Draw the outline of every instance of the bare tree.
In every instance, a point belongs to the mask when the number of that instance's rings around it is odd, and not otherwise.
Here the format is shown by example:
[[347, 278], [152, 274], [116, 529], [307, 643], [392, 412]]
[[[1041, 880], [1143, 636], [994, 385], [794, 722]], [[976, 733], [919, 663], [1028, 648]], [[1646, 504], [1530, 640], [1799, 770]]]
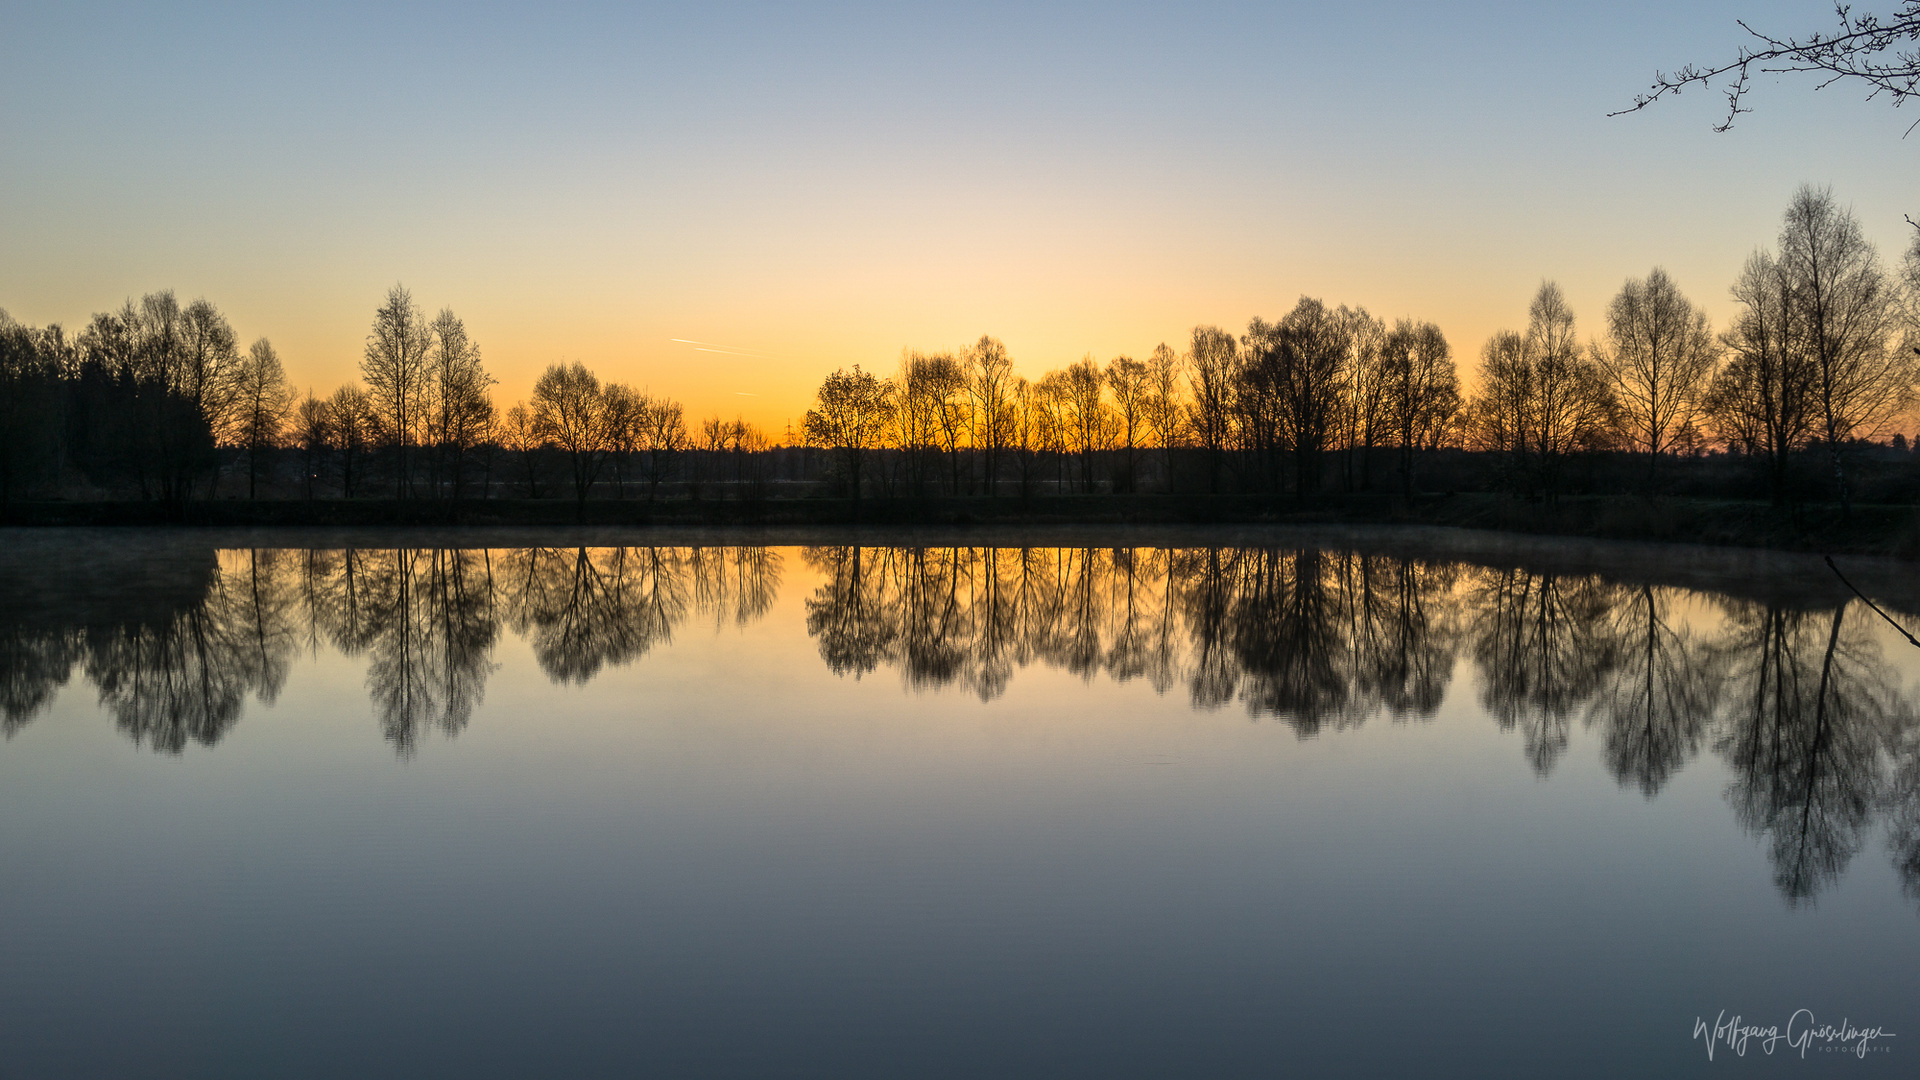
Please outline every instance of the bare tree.
[[430, 351], [434, 342], [432, 332], [408, 290], [397, 284], [390, 289], [369, 333], [361, 367], [381, 436], [393, 453], [396, 497], [412, 493], [412, 449], [419, 439], [430, 376]]
[[1116, 426], [1112, 412], [1103, 399], [1104, 377], [1100, 367], [1090, 354], [1064, 370], [1062, 383], [1064, 412], [1070, 445], [1080, 456], [1082, 491], [1093, 491], [1094, 456], [1109, 449], [1115, 438]]
[[1573, 453], [1597, 448], [1605, 443], [1614, 424], [1615, 408], [1604, 377], [1589, 356], [1582, 353], [1575, 338], [1575, 315], [1556, 283], [1544, 281], [1529, 308], [1529, 326], [1526, 342], [1532, 361], [1532, 404], [1528, 410], [1527, 441], [1534, 455], [1537, 473], [1549, 499], [1558, 497], [1561, 465]]
[[960, 494], [962, 458], [960, 451], [972, 425], [970, 417], [971, 405], [967, 395], [968, 381], [966, 369], [960, 358], [948, 351], [928, 356], [924, 375], [926, 392], [941, 452], [946, 456], [949, 468], [949, 490], [951, 494]]
[[539, 499], [539, 459], [544, 442], [533, 411], [523, 403], [517, 403], [507, 411], [501, 433], [503, 445], [517, 456], [525, 475], [528, 498]]
[[1002, 457], [1010, 442], [1015, 421], [1013, 395], [1014, 379], [1012, 362], [1003, 343], [984, 334], [965, 354], [973, 429], [970, 434], [971, 444], [982, 453], [987, 492], [989, 496], [996, 494], [997, 482], [1002, 466]]
[[645, 418], [652, 404], [645, 395], [626, 384], [609, 382], [604, 390], [605, 423], [609, 462], [612, 466], [617, 497], [625, 499], [626, 485], [641, 449]]
[[[705, 419], [701, 423], [695, 447], [700, 452], [696, 458], [695, 478], [703, 484], [708, 480], [724, 479], [722, 459], [732, 426], [716, 414]], [[696, 499], [700, 496], [699, 484], [689, 489]]]
[[646, 456], [649, 502], [657, 497], [659, 485], [668, 478], [689, 442], [681, 404], [662, 397], [649, 399], [641, 418], [641, 449]]
[[1288, 447], [1288, 433], [1285, 411], [1289, 377], [1289, 355], [1281, 346], [1282, 331], [1279, 325], [1254, 317], [1241, 341], [1242, 351], [1230, 382], [1235, 443], [1248, 465], [1251, 479], [1260, 487], [1278, 493], [1284, 485], [1281, 460]]
[[177, 343], [178, 351], [172, 362], [177, 390], [217, 438], [229, 437], [238, 418], [236, 406], [243, 363], [237, 349], [237, 338], [224, 316], [206, 299], [196, 299], [180, 313]]
[[353, 495], [365, 454], [374, 442], [377, 425], [368, 391], [356, 386], [342, 386], [327, 401], [328, 422], [340, 459], [342, 496], [350, 499]]
[[1056, 451], [1054, 438], [1058, 428], [1052, 421], [1052, 412], [1047, 396], [1037, 384], [1016, 375], [1011, 394], [1009, 446], [1018, 476], [1018, 492], [1023, 499], [1030, 496], [1040, 460], [1047, 453]]
[[1153, 440], [1162, 450], [1164, 490], [1171, 492], [1174, 488], [1174, 472], [1173, 457], [1175, 449], [1184, 443], [1187, 429], [1187, 412], [1182, 398], [1181, 375], [1184, 365], [1182, 358], [1163, 342], [1156, 347], [1146, 363], [1147, 369], [1145, 406], [1146, 422]]
[[427, 440], [433, 455], [432, 481], [437, 496], [445, 473], [450, 472], [452, 496], [457, 499], [462, 495], [467, 457], [492, 425], [495, 410], [487, 389], [496, 382], [484, 369], [480, 349], [467, 332], [462, 320], [450, 309], [443, 309], [429, 326], [433, 342], [425, 382]]
[[899, 372], [893, 383], [888, 439], [899, 450], [906, 483], [913, 494], [923, 494], [930, 475], [937, 473], [935, 465], [942, 442], [941, 434], [954, 381], [948, 357], [941, 354], [930, 355], [903, 349]]
[[1526, 336], [1512, 331], [1498, 331], [1484, 344], [1479, 374], [1480, 390], [1470, 405], [1467, 426], [1472, 448], [1495, 456], [1501, 478], [1508, 487], [1524, 489], [1528, 480], [1530, 414], [1535, 405], [1534, 358]]
[[1722, 340], [1731, 357], [1715, 377], [1706, 396], [1705, 409], [1716, 436], [1730, 448], [1763, 461], [1772, 498], [1777, 505], [1787, 500], [1787, 471], [1791, 454], [1804, 444], [1810, 432], [1814, 369], [1807, 352], [1794, 287], [1779, 260], [1764, 250], [1751, 255], [1731, 291], [1741, 308]]
[[296, 396], [287, 382], [282, 363], [269, 341], [263, 337], [254, 342], [240, 365], [236, 381], [234, 439], [246, 449], [248, 464], [248, 498], [255, 499], [263, 459], [280, 441], [283, 427]]
[[1383, 343], [1382, 361], [1388, 390], [1386, 414], [1392, 434], [1400, 449], [1403, 495], [1410, 500], [1414, 492], [1414, 461], [1419, 450], [1432, 448], [1459, 408], [1457, 377], [1447, 342], [1437, 325], [1400, 320]]
[[329, 410], [326, 402], [314, 395], [310, 390], [294, 409], [292, 422], [293, 438], [301, 454], [302, 488], [308, 501], [312, 500], [322, 467], [334, 437]]
[[1116, 430], [1125, 452], [1124, 484], [1129, 492], [1137, 491], [1136, 451], [1148, 425], [1147, 395], [1148, 391], [1148, 370], [1146, 364], [1122, 354], [1110, 361], [1104, 373], [1105, 384], [1112, 392]]
[[[1346, 325], [1345, 337], [1348, 353], [1344, 366], [1342, 414], [1340, 439], [1345, 448], [1345, 482], [1347, 490], [1370, 488], [1372, 449], [1384, 441], [1384, 406], [1387, 388], [1381, 359], [1388, 328], [1362, 308], [1349, 309], [1343, 306], [1338, 312]], [[1359, 460], [1358, 477], [1354, 467], [1356, 452]]]
[[737, 483], [751, 479], [757, 482], [761, 477], [747, 475], [748, 466], [756, 463], [761, 452], [768, 448], [770, 441], [763, 432], [739, 415], [734, 421], [719, 423], [719, 441], [717, 449], [727, 454], [732, 464], [732, 480]]
[[1345, 389], [1346, 325], [1319, 301], [1303, 296], [1291, 312], [1275, 324], [1254, 318], [1243, 341], [1244, 351], [1235, 387], [1247, 448], [1265, 459], [1270, 484], [1279, 491], [1278, 457], [1288, 451], [1294, 456], [1296, 494], [1302, 497], [1319, 486], [1321, 455], [1331, 439]]
[[579, 513], [584, 514], [584, 504], [606, 461], [611, 448], [609, 423], [614, 417], [605, 392], [597, 377], [578, 360], [570, 364], [551, 364], [536, 381], [532, 394], [533, 426], [543, 442], [550, 442], [567, 455]]
[[1652, 485], [1659, 458], [1679, 440], [1687, 440], [1700, 413], [1703, 394], [1718, 358], [1718, 348], [1704, 311], [1685, 298], [1662, 268], [1654, 268], [1644, 280], [1627, 280], [1608, 310], [1608, 347], [1594, 349], [1594, 357], [1612, 388], [1630, 446], [1648, 455], [1647, 483]]
[[109, 371], [131, 389], [131, 412], [123, 418], [125, 448], [143, 493], [157, 487], [160, 498], [177, 503], [190, 497], [198, 478], [216, 475], [216, 442], [232, 438], [233, 404], [240, 359], [232, 327], [209, 302], [200, 299], [183, 309], [170, 291], [145, 295], [137, 306], [130, 300], [115, 315], [96, 315], [81, 341], [82, 348], [106, 361]]
[[1813, 370], [1816, 431], [1826, 445], [1843, 514], [1851, 514], [1851, 494], [1842, 458], [1844, 444], [1855, 438], [1870, 438], [1914, 400], [1917, 371], [1912, 352], [1889, 348], [1898, 312], [1896, 291], [1852, 214], [1836, 205], [1829, 190], [1802, 186], [1788, 207], [1781, 236], [1780, 261], [1791, 285]]
[[1347, 394], [1345, 383], [1349, 350], [1349, 323], [1318, 300], [1303, 296], [1279, 325], [1278, 345], [1283, 358], [1282, 421], [1295, 458], [1297, 494], [1303, 495], [1320, 487], [1321, 459], [1334, 434], [1340, 404]]
[[860, 498], [862, 463], [867, 454], [881, 445], [894, 408], [892, 386], [861, 370], [857, 363], [850, 372], [842, 368], [826, 378], [816, 395], [816, 407], [806, 412], [803, 430], [810, 441], [838, 451], [856, 507]]
[[1066, 489], [1066, 463], [1074, 445], [1071, 433], [1070, 406], [1071, 392], [1065, 371], [1055, 370], [1047, 373], [1032, 385], [1029, 404], [1034, 411], [1035, 443], [1039, 454], [1051, 454], [1055, 463], [1055, 493]]
[[1191, 392], [1190, 425], [1207, 458], [1209, 491], [1218, 494], [1225, 455], [1233, 440], [1232, 425], [1234, 372], [1238, 365], [1238, 343], [1233, 335], [1215, 326], [1194, 327], [1188, 356], [1190, 363], [1188, 376]]

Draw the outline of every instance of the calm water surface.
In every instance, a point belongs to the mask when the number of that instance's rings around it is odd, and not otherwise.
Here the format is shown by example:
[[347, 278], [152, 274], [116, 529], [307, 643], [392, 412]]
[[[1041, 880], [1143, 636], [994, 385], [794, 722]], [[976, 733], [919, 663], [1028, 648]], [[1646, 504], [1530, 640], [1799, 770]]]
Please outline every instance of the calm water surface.
[[[1915, 1076], [1920, 1034], [1920, 653], [1812, 559], [1410, 533], [1085, 533], [1045, 540], [816, 535], [786, 547], [668, 534], [98, 533], [0, 533], [0, 1078], [104, 1076]], [[1695, 1018], [1782, 1027], [1799, 1011], [1893, 1034], [1870, 1042], [1709, 1046]], [[1902, 622], [1920, 605], [1907, 568], [1860, 563], [1856, 582]]]

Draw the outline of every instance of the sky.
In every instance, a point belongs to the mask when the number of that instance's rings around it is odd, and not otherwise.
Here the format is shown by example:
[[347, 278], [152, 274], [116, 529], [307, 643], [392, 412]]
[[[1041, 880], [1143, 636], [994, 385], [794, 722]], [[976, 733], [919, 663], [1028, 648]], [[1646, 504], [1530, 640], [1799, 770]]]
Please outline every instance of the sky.
[[109, 5], [0, 3], [0, 304], [20, 322], [81, 327], [91, 315], [159, 288], [217, 303], [244, 341], [270, 337], [297, 385], [324, 393], [355, 377], [376, 306], [401, 282], [429, 314], [451, 307], [482, 346], [502, 404], [525, 398], [539, 370], [561, 360], [684, 402], [691, 418], [742, 415], [780, 438], [835, 367], [893, 371], [902, 348], [953, 349], [988, 333], [1004, 341], [1022, 374], [1188, 342], [1192, 327], [1279, 317], [1304, 295], [1440, 325], [1468, 382], [1488, 335], [1523, 324], [1540, 281], [1558, 280], [1590, 336], [1622, 282], [1662, 265], [1720, 327], [1734, 310], [1726, 292], [1749, 253], [1771, 243], [1798, 184], [1830, 185], [1891, 263], [1920, 215], [1918, 114], [1802, 78], [1762, 77], [1747, 115], [1723, 135], [1718, 94], [1697, 92], [1613, 119], [1659, 70], [1729, 57], [1743, 38], [1735, 19], [1789, 33], [1826, 26], [1833, 14], [1823, 0], [1547, 5], [1537, 3], [762, 5]]

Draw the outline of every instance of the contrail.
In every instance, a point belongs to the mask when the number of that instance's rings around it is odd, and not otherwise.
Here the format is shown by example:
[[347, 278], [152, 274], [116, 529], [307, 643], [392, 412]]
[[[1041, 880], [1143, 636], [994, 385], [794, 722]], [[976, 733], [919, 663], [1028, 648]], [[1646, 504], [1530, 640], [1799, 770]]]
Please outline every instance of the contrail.
[[727, 345], [696, 340], [695, 339], [669, 339], [676, 343], [682, 343], [695, 346], [695, 351], [700, 351], [767, 359], [779, 359], [776, 356], [755, 350], [750, 350]]

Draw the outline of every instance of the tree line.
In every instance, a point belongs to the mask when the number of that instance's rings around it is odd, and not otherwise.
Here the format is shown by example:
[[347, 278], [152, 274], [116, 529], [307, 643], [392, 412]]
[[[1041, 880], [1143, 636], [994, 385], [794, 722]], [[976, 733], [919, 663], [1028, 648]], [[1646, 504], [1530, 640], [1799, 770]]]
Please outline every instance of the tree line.
[[1850, 509], [1868, 444], [1900, 433], [1920, 385], [1920, 239], [1890, 268], [1829, 191], [1803, 187], [1788, 205], [1776, 245], [1753, 254], [1732, 286], [1737, 313], [1719, 332], [1663, 269], [1625, 283], [1601, 317], [1599, 334], [1583, 341], [1567, 297], [1549, 280], [1533, 296], [1525, 328], [1495, 332], [1480, 349], [1475, 392], [1464, 394], [1453, 349], [1437, 324], [1304, 298], [1278, 320], [1251, 319], [1243, 333], [1197, 325], [1181, 351], [1162, 342], [1145, 357], [1084, 358], [1031, 379], [1018, 373], [1005, 345], [989, 335], [957, 351], [906, 350], [890, 375], [843, 367], [824, 379], [800, 429], [780, 446], [750, 423], [713, 416], [691, 431], [680, 403], [598, 376], [580, 361], [549, 365], [524, 401], [498, 406], [479, 346], [450, 308], [428, 319], [404, 287], [394, 286], [376, 311], [361, 360], [362, 379], [325, 397], [296, 394], [267, 338], [245, 348], [217, 307], [159, 292], [93, 318], [79, 334], [25, 327], [0, 314], [0, 499], [85, 491], [176, 501], [217, 496], [445, 498], [695, 496], [710, 482], [764, 491], [774, 474], [860, 497], [1118, 492], [1295, 494], [1468, 488], [1550, 502], [1569, 490], [1655, 492], [1711, 454], [1725, 493], [1765, 495], [1778, 503], [1820, 494]]
[[528, 401], [498, 408], [480, 347], [451, 308], [428, 319], [404, 286], [394, 286], [376, 311], [360, 364], [362, 379], [323, 396], [296, 393], [271, 342], [263, 336], [245, 349], [219, 308], [203, 298], [183, 305], [167, 290], [94, 316], [80, 334], [69, 336], [61, 327], [27, 328], [0, 312], [0, 499], [84, 489], [178, 502], [216, 496], [228, 476], [227, 494], [256, 497], [269, 486], [282, 495], [459, 499], [489, 493], [511, 469], [532, 497], [570, 481], [581, 499], [599, 482], [642, 486], [653, 495], [691, 445], [679, 403], [615, 382], [603, 383], [580, 363], [551, 365], [537, 380]]
[[1407, 318], [1388, 323], [1364, 310], [1305, 297], [1276, 322], [1254, 317], [1240, 336], [1213, 325], [1195, 327], [1183, 353], [1161, 343], [1145, 361], [1118, 355], [1102, 365], [1091, 356], [1032, 380], [1013, 374], [1004, 346], [990, 336], [954, 353], [905, 352], [891, 376], [844, 368], [822, 382], [804, 426], [809, 441], [833, 449], [837, 472], [852, 493], [1031, 491], [1038, 481], [1056, 490], [1317, 492], [1374, 490], [1384, 483], [1409, 496], [1422, 486], [1420, 463], [1447, 448], [1475, 455], [1480, 485], [1549, 501], [1563, 492], [1571, 463], [1598, 455], [1639, 464], [1612, 472], [1614, 485], [1654, 492], [1674, 460], [1716, 451], [1747, 461], [1776, 503], [1793, 493], [1790, 464], [1816, 452], [1833, 499], [1850, 506], [1849, 452], [1892, 433], [1920, 391], [1920, 238], [1897, 270], [1887, 268], [1853, 216], [1826, 191], [1807, 187], [1793, 196], [1776, 247], [1754, 253], [1731, 290], [1740, 310], [1720, 334], [1663, 269], [1626, 282], [1604, 312], [1601, 336], [1581, 342], [1574, 312], [1556, 283], [1544, 282], [1530, 304], [1525, 330], [1499, 330], [1481, 348], [1477, 392], [1463, 396], [1453, 350], [1436, 324]]

